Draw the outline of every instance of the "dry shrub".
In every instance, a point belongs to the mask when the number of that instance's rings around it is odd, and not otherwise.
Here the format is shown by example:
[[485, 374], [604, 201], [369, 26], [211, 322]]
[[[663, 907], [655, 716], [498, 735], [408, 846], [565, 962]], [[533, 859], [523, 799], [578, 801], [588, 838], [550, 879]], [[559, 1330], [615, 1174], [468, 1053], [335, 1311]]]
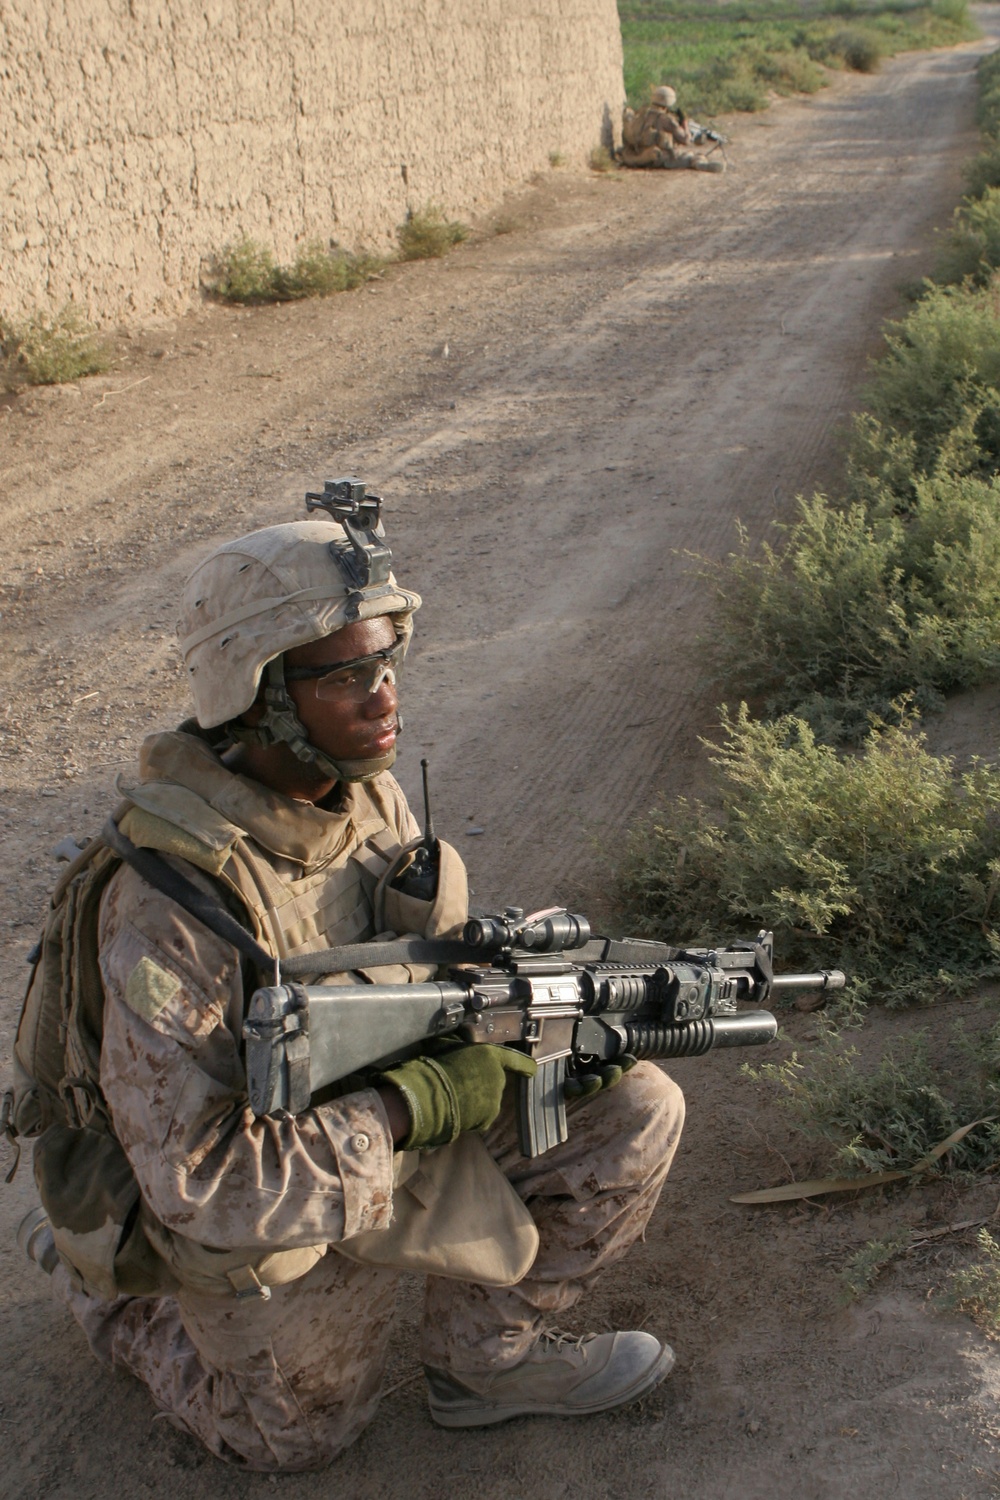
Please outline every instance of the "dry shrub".
[[356, 255], [314, 239], [301, 247], [291, 265], [279, 266], [270, 250], [253, 239], [246, 238], [224, 248], [213, 267], [211, 287], [214, 294], [226, 301], [248, 306], [332, 295], [358, 286], [380, 271], [386, 261], [367, 255]]
[[598, 173], [607, 173], [616, 169], [616, 161], [606, 145], [598, 145], [593, 148], [589, 154], [588, 163], [591, 170]]
[[0, 328], [0, 344], [4, 357], [3, 383], [11, 389], [21, 385], [61, 384], [108, 369], [111, 359], [109, 348], [79, 310], [68, 304], [54, 314], [38, 313], [20, 323], [5, 320]]
[[459, 221], [448, 219], [440, 207], [432, 204], [420, 211], [410, 213], [397, 232], [401, 258], [408, 261], [445, 256], [455, 245], [468, 238], [469, 228]]
[[822, 61], [831, 62], [837, 61], [850, 70], [866, 73], [873, 73], [879, 70], [884, 55], [878, 39], [872, 32], [854, 28], [838, 31], [824, 44]]

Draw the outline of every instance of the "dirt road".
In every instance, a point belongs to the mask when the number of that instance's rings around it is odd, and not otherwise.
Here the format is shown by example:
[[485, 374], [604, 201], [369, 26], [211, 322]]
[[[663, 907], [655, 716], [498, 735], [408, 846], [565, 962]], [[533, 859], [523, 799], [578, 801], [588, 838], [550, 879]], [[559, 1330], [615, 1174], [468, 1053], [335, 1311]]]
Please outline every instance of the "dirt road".
[[[449, 260], [395, 269], [364, 291], [322, 303], [247, 312], [206, 306], [174, 324], [123, 340], [117, 368], [76, 388], [36, 392], [0, 406], [0, 478], [3, 500], [0, 804], [4, 1034], [8, 1033], [58, 837], [95, 828], [138, 736], [186, 711], [170, 633], [178, 582], [213, 539], [297, 515], [304, 489], [337, 474], [358, 472], [383, 494], [400, 574], [426, 596], [409, 677], [401, 779], [413, 791], [421, 753], [431, 756], [439, 829], [466, 853], [478, 900], [598, 902], [616, 837], [657, 786], [690, 791], [703, 775], [698, 733], [711, 726], [714, 695], [701, 676], [697, 643], [711, 606], [681, 553], [725, 554], [738, 517], [758, 536], [796, 492], [833, 480], [843, 427], [899, 284], [927, 270], [972, 149], [975, 47], [897, 59], [877, 77], [846, 77], [817, 97], [731, 121], [730, 173], [584, 176], [555, 171], [505, 207]], [[414, 1355], [420, 1289], [404, 1298], [391, 1390], [373, 1427], [330, 1474], [278, 1481], [287, 1497], [637, 1497], [676, 1493], [690, 1500], [833, 1500], [856, 1493], [907, 1500], [977, 1500], [997, 1493], [997, 1353], [969, 1324], [930, 1312], [922, 1295], [940, 1269], [908, 1261], [880, 1298], [842, 1310], [835, 1275], [850, 1251], [891, 1227], [973, 1218], [993, 1208], [986, 1189], [924, 1188], [880, 1202], [751, 1213], [728, 1204], [729, 1192], [818, 1166], [728, 1055], [676, 1067], [690, 1101], [689, 1133], [647, 1240], [580, 1311], [581, 1325], [647, 1326], [677, 1346], [677, 1373], [645, 1406], [577, 1426], [530, 1420], [482, 1434], [440, 1434], [427, 1419]], [[160, 1420], [128, 1378], [100, 1373], [39, 1275], [19, 1264], [12, 1229], [33, 1198], [25, 1168], [3, 1197], [0, 1440], [6, 1494], [86, 1500], [267, 1496], [273, 1482], [227, 1472]], [[794, 1016], [788, 1030], [808, 1046], [809, 1018]]]

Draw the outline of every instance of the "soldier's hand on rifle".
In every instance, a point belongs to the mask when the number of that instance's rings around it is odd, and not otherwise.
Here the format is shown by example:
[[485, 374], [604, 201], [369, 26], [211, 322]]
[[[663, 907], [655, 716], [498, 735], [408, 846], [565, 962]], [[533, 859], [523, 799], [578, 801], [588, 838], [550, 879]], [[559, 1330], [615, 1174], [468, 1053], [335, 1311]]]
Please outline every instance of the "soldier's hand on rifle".
[[404, 1063], [381, 1074], [382, 1081], [393, 1086], [402, 1095], [410, 1120], [410, 1131], [399, 1144], [405, 1150], [427, 1149], [450, 1143], [465, 1131], [488, 1129], [499, 1113], [508, 1074], [531, 1078], [536, 1074], [538, 1064], [524, 1053], [491, 1044], [456, 1044]]
[[572, 1074], [567, 1077], [564, 1086], [564, 1091], [567, 1101], [585, 1099], [614, 1087], [619, 1083], [623, 1075], [636, 1065], [638, 1059], [628, 1054], [623, 1054], [617, 1063], [602, 1064], [597, 1072]]

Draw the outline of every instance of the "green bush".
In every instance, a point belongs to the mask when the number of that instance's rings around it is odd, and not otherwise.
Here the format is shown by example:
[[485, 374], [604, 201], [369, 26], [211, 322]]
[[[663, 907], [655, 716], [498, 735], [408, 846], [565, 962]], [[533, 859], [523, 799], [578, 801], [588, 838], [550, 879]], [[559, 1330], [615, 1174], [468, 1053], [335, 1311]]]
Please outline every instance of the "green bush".
[[995, 921], [1000, 869], [1000, 772], [978, 762], [958, 777], [949, 758], [931, 756], [912, 724], [873, 727], [858, 754], [845, 757], [818, 741], [806, 721], [788, 715], [770, 723], [755, 721], [743, 704], [734, 718], [723, 708], [720, 743], [708, 745], [715, 770], [714, 808], [686, 799], [656, 807], [630, 829], [617, 884], [629, 928], [673, 941], [702, 942], [773, 928], [781, 968], [843, 967], [852, 979], [848, 1002], [873, 996], [892, 1004], [929, 1001], [942, 991], [957, 992], [1000, 969]]
[[978, 1325], [993, 1334], [1000, 1332], [1000, 1245], [984, 1226], [977, 1235], [977, 1245], [980, 1256], [979, 1263], [951, 1272], [945, 1289], [935, 1304], [943, 1311], [963, 1311], [969, 1314]]
[[[778, 1101], [805, 1135], [834, 1146], [833, 1171], [851, 1175], [913, 1168], [957, 1129], [1000, 1112], [1000, 1026], [974, 1041], [956, 1026], [943, 1049], [939, 1045], [932, 1054], [925, 1031], [896, 1039], [875, 1064], [861, 1055], [855, 1046], [832, 1027], [804, 1059], [794, 1054], [786, 1062], [746, 1068], [749, 1075], [776, 1088]], [[1000, 1125], [993, 1122], [978, 1126], [948, 1150], [930, 1170], [947, 1175], [988, 1170], [1000, 1163]], [[877, 1257], [862, 1255], [854, 1269], [868, 1268]]]
[[882, 45], [877, 35], [859, 28], [851, 28], [836, 32], [824, 45], [822, 58], [829, 66], [838, 62], [847, 69], [864, 73], [872, 73], [880, 70], [883, 54]]
[[225, 246], [213, 267], [212, 289], [221, 299], [243, 304], [265, 303], [274, 300], [274, 285], [276, 265], [272, 252], [253, 239], [245, 238], [238, 242]]
[[[979, 286], [988, 285], [994, 269], [1000, 266], [1000, 186], [986, 186], [978, 197], [964, 203], [956, 210], [953, 225], [947, 237], [935, 271], [935, 280], [941, 283], [959, 283], [967, 279]], [[997, 164], [1000, 168], [1000, 150], [997, 151]]]
[[843, 1303], [848, 1303], [868, 1292], [886, 1266], [909, 1245], [909, 1236], [904, 1232], [884, 1240], [870, 1240], [849, 1258], [840, 1276]]
[[100, 373], [109, 368], [111, 357], [108, 346], [79, 310], [68, 304], [53, 315], [38, 313], [21, 323], [5, 320], [0, 327], [0, 348], [3, 354], [3, 379], [6, 386], [53, 384], [69, 382], [90, 374]]
[[418, 213], [411, 213], [397, 231], [397, 235], [402, 259], [409, 260], [441, 257], [457, 244], [465, 240], [470, 232], [462, 222], [447, 219], [442, 209], [435, 205], [429, 205]]
[[280, 300], [294, 300], [315, 296], [324, 297], [355, 288], [379, 273], [387, 263], [383, 258], [362, 254], [351, 254], [324, 246], [321, 241], [311, 241], [300, 249], [291, 267], [277, 267], [274, 285]]
[[[920, 710], [941, 706], [941, 694], [985, 681], [1000, 672], [1000, 281], [978, 288], [932, 286], [905, 318], [886, 327], [887, 354], [874, 369], [867, 393], [872, 410], [855, 421], [843, 503], [819, 495], [799, 500], [796, 520], [777, 528], [780, 540], [753, 552], [746, 535], [716, 576], [720, 604], [716, 638], [710, 645], [724, 683], [741, 694], [763, 695], [765, 711], [800, 713], [826, 738], [859, 739], [872, 714], [891, 719], [893, 699], [909, 692]], [[977, 256], [1000, 258], [1000, 188], [963, 208], [968, 233], [977, 233]]]
[[978, 92], [976, 113], [977, 123], [985, 135], [994, 138], [1000, 137], [1000, 52], [994, 51], [981, 58], [978, 67]]
[[246, 238], [224, 248], [213, 269], [212, 291], [223, 300], [246, 305], [254, 305], [336, 294], [360, 285], [381, 269], [386, 262], [373, 256], [355, 255], [313, 240], [302, 246], [290, 266], [279, 266], [270, 250], [253, 239]]
[[974, 435], [980, 450], [977, 467], [995, 473], [1000, 463], [1000, 289], [991, 286], [976, 290], [953, 287], [930, 287], [926, 295], [902, 320], [886, 325], [887, 355], [878, 363], [865, 393], [872, 415], [892, 435], [912, 438], [914, 464], [920, 473], [933, 473], [952, 434], [974, 418]]
[[794, 711], [808, 719], [824, 739], [861, 739], [871, 716], [893, 718], [893, 700], [906, 691], [921, 709], [940, 707], [941, 693], [986, 681], [1000, 670], [1000, 480], [943, 474], [914, 480], [909, 511], [900, 515], [893, 492], [876, 493], [876, 503], [835, 506], [822, 495], [800, 500], [798, 520], [779, 528], [785, 544], [751, 553], [746, 537], [717, 574], [719, 607], [715, 637], [710, 647], [725, 683], [741, 692], [765, 695], [768, 712]]
[[607, 147], [603, 143], [592, 148], [588, 158], [588, 164], [591, 170], [597, 173], [607, 173], [616, 169], [615, 159]]
[[967, 187], [969, 196], [975, 198], [981, 197], [988, 188], [1000, 187], [1000, 142], [993, 140], [987, 142], [983, 149], [963, 168], [963, 174]]

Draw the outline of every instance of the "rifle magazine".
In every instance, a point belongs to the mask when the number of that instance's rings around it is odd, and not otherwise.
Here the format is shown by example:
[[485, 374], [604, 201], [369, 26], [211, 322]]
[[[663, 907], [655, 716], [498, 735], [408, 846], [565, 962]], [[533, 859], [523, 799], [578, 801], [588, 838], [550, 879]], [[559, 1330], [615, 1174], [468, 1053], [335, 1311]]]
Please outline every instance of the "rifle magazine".
[[568, 1140], [564, 1089], [566, 1074], [566, 1056], [559, 1056], [539, 1063], [536, 1075], [532, 1078], [518, 1078], [517, 1106], [519, 1143], [522, 1154], [527, 1157], [535, 1157]]

